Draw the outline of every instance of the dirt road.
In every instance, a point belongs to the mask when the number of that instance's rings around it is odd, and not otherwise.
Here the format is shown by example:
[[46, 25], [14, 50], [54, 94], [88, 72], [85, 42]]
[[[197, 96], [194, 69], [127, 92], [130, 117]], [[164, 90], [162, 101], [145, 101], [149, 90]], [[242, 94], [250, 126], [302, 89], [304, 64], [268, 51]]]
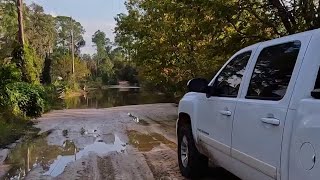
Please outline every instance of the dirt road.
[[[184, 179], [180, 174], [177, 163], [175, 126], [177, 109], [173, 104], [155, 104], [149, 105], [131, 106], [103, 109], [67, 110], [54, 111], [45, 115], [39, 120], [37, 125], [43, 134], [37, 138], [21, 144], [14, 148], [3, 165], [11, 167], [5, 179], [26, 177], [24, 178], [29, 179], [121, 179]], [[209, 169], [206, 179], [237, 179], [223, 170]]]

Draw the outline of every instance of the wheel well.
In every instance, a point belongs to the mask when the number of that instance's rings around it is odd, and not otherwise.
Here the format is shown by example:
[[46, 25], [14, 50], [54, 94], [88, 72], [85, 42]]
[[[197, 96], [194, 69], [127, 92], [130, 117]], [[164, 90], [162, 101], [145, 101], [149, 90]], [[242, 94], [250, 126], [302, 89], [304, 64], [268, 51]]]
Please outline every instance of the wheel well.
[[191, 126], [191, 120], [190, 116], [186, 113], [180, 113], [179, 116], [178, 127], [184, 126], [187, 125]]

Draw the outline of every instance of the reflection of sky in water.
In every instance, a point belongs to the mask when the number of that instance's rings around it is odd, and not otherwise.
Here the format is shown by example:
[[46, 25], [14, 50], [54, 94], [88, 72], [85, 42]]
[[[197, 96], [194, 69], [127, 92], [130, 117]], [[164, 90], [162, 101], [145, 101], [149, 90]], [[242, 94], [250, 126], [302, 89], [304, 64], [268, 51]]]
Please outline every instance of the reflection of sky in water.
[[[78, 152], [74, 155], [64, 156], [59, 155], [55, 161], [51, 164], [49, 170], [43, 175], [49, 175], [55, 177], [62, 173], [67, 165], [68, 163], [73, 162], [87, 155], [91, 152], [95, 153], [99, 155], [104, 155], [110, 152], [114, 152], [115, 151], [119, 152], [124, 151], [125, 147], [119, 138], [120, 137], [115, 136], [115, 142], [111, 144], [107, 144], [103, 142], [98, 142], [99, 140], [90, 145], [87, 146], [83, 149]], [[75, 146], [75, 148], [75, 153], [77, 150]]]
[[90, 133], [83, 136], [72, 138], [74, 141], [66, 140], [62, 145], [48, 144], [47, 135], [42, 135], [38, 138], [24, 142], [12, 150], [5, 162], [9, 169], [4, 179], [24, 179], [28, 173], [33, 171], [37, 172], [39, 169], [41, 174], [52, 176], [57, 176], [62, 173], [68, 164], [76, 161], [85, 156], [89, 155], [90, 153], [94, 153], [100, 156], [106, 155], [110, 152], [119, 152], [124, 153], [125, 151], [126, 144], [121, 141], [118, 136], [111, 134], [104, 134]]

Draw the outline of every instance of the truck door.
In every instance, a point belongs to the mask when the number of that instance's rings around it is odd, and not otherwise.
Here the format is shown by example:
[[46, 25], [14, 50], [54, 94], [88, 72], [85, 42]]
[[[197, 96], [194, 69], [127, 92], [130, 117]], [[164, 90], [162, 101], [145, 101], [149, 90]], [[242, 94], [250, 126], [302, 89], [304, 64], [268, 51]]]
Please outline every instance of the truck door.
[[[283, 147], [282, 158], [283, 160], [281, 165], [287, 165], [286, 168], [289, 168], [289, 171], [284, 170], [281, 177], [285, 176], [286, 180], [320, 180], [320, 139], [319, 141], [320, 133], [320, 99], [319, 95], [320, 85], [320, 53], [319, 49], [320, 43], [320, 30], [315, 32], [309, 45], [308, 50], [304, 59], [299, 76], [297, 80], [293, 96], [290, 105], [290, 112], [287, 119], [292, 121], [290, 129], [286, 127], [288, 135], [284, 136], [287, 140], [283, 139], [289, 146]], [[289, 158], [285, 157], [289, 154], [290, 154]], [[285, 175], [289, 172], [289, 177]], [[291, 140], [290, 145], [288, 142]]]
[[199, 122], [197, 129], [198, 130], [199, 138], [208, 149], [214, 149], [227, 155], [231, 157], [231, 139], [232, 125], [236, 103], [240, 88], [240, 85], [249, 60], [253, 52], [254, 48], [249, 48], [244, 51], [239, 53], [232, 58], [218, 74], [210, 84], [213, 94], [211, 94], [211, 97], [204, 97], [198, 110], [198, 114]]
[[279, 179], [282, 136], [285, 124], [286, 117], [291, 96], [298, 73], [307, 45], [303, 43], [305, 39], [303, 37], [289, 38], [275, 41], [271, 41], [261, 44], [256, 53], [255, 61], [249, 69], [250, 73], [245, 83], [244, 88], [235, 110], [235, 119], [233, 124], [232, 141], [232, 148], [231, 153], [234, 160], [234, 166], [246, 171], [240, 172], [241, 178], [248, 179]]

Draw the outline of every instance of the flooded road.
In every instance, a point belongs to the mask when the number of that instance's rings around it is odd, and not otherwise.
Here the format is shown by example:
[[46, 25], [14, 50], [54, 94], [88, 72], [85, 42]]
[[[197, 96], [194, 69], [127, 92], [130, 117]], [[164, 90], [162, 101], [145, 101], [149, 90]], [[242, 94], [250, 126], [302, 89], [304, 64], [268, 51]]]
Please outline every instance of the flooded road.
[[157, 93], [139, 88], [110, 88], [108, 89], [98, 89], [89, 91], [89, 93], [85, 95], [66, 98], [62, 103], [60, 108], [69, 109], [75, 109], [106, 108], [122, 106], [131, 105], [147, 104], [164, 103], [170, 103], [174, 102], [174, 99], [163, 94]]
[[[47, 114], [38, 120], [37, 127], [41, 129], [39, 136], [19, 144], [14, 148], [0, 167], [6, 167], [6, 172], [2, 179], [92, 179], [184, 179], [180, 174], [177, 161], [176, 146], [175, 124], [177, 117], [177, 107], [173, 104], [153, 104], [149, 105], [128, 106], [104, 109], [57, 110]], [[224, 171], [211, 169], [205, 179], [236, 179], [231, 175]]]

